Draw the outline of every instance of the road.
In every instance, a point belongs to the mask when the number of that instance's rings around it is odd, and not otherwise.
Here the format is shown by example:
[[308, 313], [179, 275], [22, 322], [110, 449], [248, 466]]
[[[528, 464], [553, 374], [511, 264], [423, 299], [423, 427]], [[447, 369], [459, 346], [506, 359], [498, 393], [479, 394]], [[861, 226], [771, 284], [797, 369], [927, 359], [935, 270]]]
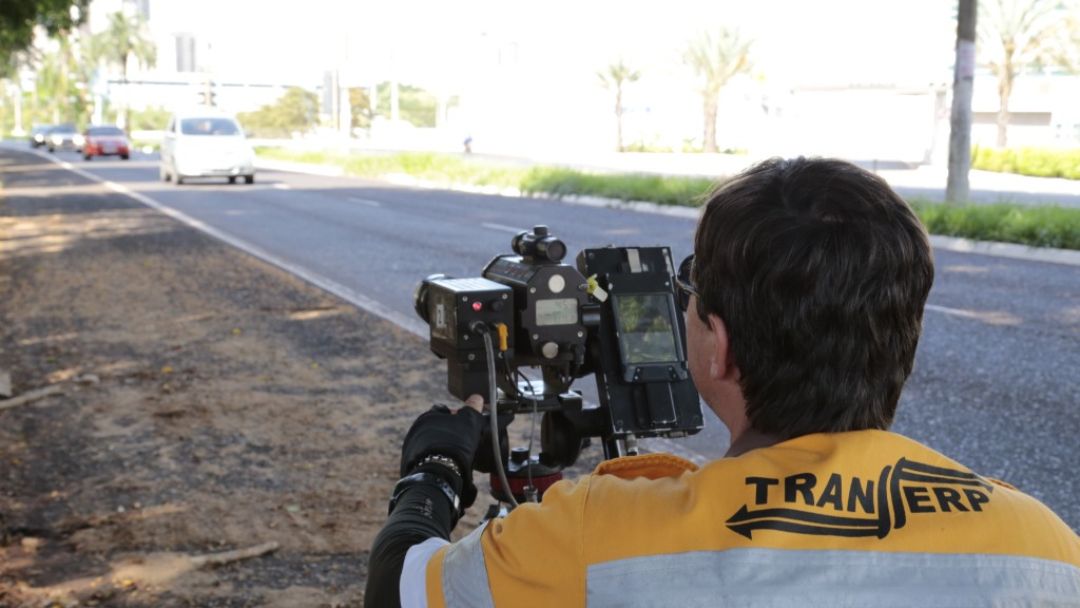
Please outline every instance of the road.
[[[272, 257], [290, 269], [357, 294], [392, 319], [415, 331], [424, 329], [412, 311], [412, 291], [419, 279], [436, 271], [455, 276], [475, 276], [493, 255], [508, 252], [511, 234], [535, 224], [547, 224], [575, 253], [579, 248], [610, 243], [624, 245], [670, 245], [677, 260], [688, 254], [695, 222], [682, 218], [566, 204], [553, 201], [406, 188], [373, 181], [276, 172], [260, 172], [255, 186], [228, 185], [220, 181], [178, 186], [159, 182], [155, 159], [139, 156], [128, 162], [105, 160], [83, 161], [71, 153], [56, 155], [92, 176], [128, 189], [166, 209], [179, 212], [238, 244]], [[1072, 475], [1080, 463], [1080, 320], [1080, 267], [941, 251], [936, 251], [937, 274], [914, 372], [904, 393], [894, 429], [925, 443], [984, 474], [1009, 481], [1047, 503], [1075, 529], [1080, 530], [1080, 482]], [[711, 414], [704, 433], [678, 442], [681, 447], [707, 459], [724, 453], [728, 434]], [[88, 177], [65, 172], [71, 184], [85, 183]]]

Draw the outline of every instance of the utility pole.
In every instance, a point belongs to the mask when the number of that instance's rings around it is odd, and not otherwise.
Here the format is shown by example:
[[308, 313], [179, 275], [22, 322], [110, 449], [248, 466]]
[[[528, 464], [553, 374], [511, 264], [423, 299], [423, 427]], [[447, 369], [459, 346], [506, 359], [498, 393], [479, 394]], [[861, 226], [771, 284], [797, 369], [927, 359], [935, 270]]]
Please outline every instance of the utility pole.
[[963, 203], [969, 201], [970, 195], [969, 174], [971, 159], [971, 108], [975, 62], [976, 8], [977, 0], [959, 0], [959, 7], [951, 116], [947, 183], [945, 198], [947, 203]]

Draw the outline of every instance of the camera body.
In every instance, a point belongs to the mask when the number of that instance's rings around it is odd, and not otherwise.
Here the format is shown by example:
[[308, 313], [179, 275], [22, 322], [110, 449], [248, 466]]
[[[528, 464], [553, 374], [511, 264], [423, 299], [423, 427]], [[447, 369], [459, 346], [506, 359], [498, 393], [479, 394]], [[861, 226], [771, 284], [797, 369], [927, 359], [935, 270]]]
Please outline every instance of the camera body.
[[[567, 247], [543, 226], [516, 235], [511, 244], [514, 254], [498, 255], [483, 269], [481, 277], [454, 279], [435, 274], [421, 282], [416, 291], [416, 311], [429, 324], [431, 351], [447, 361], [449, 392], [462, 400], [473, 394], [489, 395], [491, 387], [483, 334], [496, 335], [495, 374], [499, 416], [543, 411], [541, 462], [546, 466], [568, 466], [575, 461], [582, 446], [591, 436], [602, 439], [606, 458], [619, 455], [619, 442], [654, 436], [676, 437], [696, 433], [704, 426], [700, 403], [688, 371], [684, 320], [675, 303], [674, 268], [668, 247], [607, 247], [581, 250], [574, 266], [562, 263]], [[573, 381], [595, 373], [599, 404], [584, 404], [579, 391], [570, 390]], [[520, 372], [524, 368], [539, 368], [542, 379], [530, 379]]]

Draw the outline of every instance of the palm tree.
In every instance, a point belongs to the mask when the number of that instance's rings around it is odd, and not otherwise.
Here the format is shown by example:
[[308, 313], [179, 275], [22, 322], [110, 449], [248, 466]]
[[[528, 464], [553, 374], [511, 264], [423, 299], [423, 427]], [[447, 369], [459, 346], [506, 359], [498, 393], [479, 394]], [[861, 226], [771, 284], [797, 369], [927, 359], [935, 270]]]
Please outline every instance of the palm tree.
[[750, 56], [751, 40], [743, 38], [737, 29], [722, 28], [714, 33], [704, 32], [689, 44], [684, 54], [684, 62], [691, 67], [702, 81], [701, 93], [703, 98], [704, 122], [704, 152], [717, 152], [716, 135], [716, 122], [719, 93], [731, 78], [739, 74], [748, 72], [751, 67]]
[[614, 109], [617, 123], [617, 151], [621, 152], [624, 148], [623, 141], [623, 125], [622, 118], [623, 114], [622, 97], [624, 84], [638, 81], [640, 77], [640, 72], [630, 69], [622, 59], [608, 66], [605, 70], [596, 73], [604, 88], [615, 91], [615, 105]]
[[[125, 94], [127, 93], [128, 66], [132, 57], [143, 67], [153, 67], [156, 62], [156, 47], [147, 35], [145, 24], [141, 18], [130, 19], [122, 12], [116, 12], [110, 15], [107, 28], [94, 37], [91, 45], [92, 49], [91, 55], [100, 61], [119, 67]], [[124, 128], [129, 122], [129, 109], [124, 99], [123, 111], [119, 114]]]
[[40, 64], [37, 70], [36, 85], [37, 98], [43, 100], [48, 118], [52, 123], [69, 122], [77, 122], [87, 109], [86, 93], [88, 77], [83, 65], [78, 61], [76, 45], [69, 39], [60, 39], [56, 50], [40, 55]]
[[997, 146], [1004, 147], [1007, 143], [1007, 129], [1009, 121], [1009, 102], [1016, 77], [1026, 69], [1037, 66], [1058, 65], [1068, 66], [1075, 57], [1066, 57], [1080, 45], [1075, 11], [1069, 11], [1069, 5], [1075, 7], [1075, 2], [1063, 2], [1059, 0], [981, 0], [978, 12], [978, 38], [981, 52], [998, 81], [999, 110], [997, 117]]

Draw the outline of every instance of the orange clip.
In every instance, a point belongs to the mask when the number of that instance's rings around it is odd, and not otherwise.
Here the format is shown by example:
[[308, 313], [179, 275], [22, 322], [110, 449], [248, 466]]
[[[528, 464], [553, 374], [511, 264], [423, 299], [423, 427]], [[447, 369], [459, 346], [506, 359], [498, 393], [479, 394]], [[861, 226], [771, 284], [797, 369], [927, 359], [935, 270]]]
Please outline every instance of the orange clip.
[[499, 343], [499, 348], [500, 352], [504, 352], [508, 350], [508, 329], [506, 324], [502, 323], [496, 323], [496, 328], [498, 333]]

